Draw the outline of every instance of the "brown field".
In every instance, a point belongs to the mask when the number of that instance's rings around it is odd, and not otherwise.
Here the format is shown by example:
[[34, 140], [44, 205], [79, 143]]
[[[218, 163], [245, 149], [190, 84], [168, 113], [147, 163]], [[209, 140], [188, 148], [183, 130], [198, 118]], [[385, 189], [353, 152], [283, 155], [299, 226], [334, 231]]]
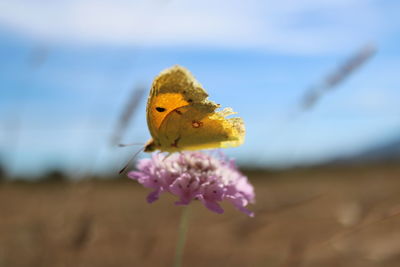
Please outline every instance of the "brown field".
[[[256, 218], [249, 218], [225, 204], [226, 213], [222, 215], [211, 213], [198, 203], [193, 203], [190, 209], [190, 224], [183, 266], [350, 266], [354, 267], [385, 266], [400, 266], [400, 165], [338, 168], [324, 168], [309, 170], [295, 170], [283, 172], [248, 172], [249, 177], [256, 187], [257, 203], [250, 208], [256, 211]], [[182, 208], [172, 205], [174, 198], [164, 194], [159, 201], [150, 205], [144, 201], [148, 191], [127, 179], [113, 181], [90, 181], [75, 183], [0, 183], [0, 267], [33, 266], [171, 266], [173, 262], [178, 224]]]

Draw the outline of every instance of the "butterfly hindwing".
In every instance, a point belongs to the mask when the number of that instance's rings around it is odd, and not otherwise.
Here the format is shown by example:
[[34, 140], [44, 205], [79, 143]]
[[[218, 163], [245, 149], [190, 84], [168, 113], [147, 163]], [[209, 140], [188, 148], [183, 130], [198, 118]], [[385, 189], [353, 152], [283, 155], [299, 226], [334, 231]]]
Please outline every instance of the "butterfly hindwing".
[[178, 109], [171, 113], [166, 117], [159, 130], [160, 134], [160, 144], [164, 151], [175, 152], [173, 151], [191, 150], [226, 147], [239, 145], [243, 142], [244, 136], [244, 128], [242, 120], [239, 118], [228, 119], [224, 117], [231, 114], [230, 109], [220, 112], [215, 112], [213, 106], [198, 104], [193, 104]]

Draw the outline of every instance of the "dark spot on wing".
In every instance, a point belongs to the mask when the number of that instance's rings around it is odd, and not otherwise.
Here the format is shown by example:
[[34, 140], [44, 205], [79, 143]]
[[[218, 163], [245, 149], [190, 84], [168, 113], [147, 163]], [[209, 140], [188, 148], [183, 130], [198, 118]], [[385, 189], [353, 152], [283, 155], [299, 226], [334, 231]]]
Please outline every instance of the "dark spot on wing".
[[166, 109], [162, 107], [156, 107], [156, 110], [159, 112], [164, 112]]
[[177, 113], [177, 114], [182, 115], [182, 112], [178, 109], [173, 110]]

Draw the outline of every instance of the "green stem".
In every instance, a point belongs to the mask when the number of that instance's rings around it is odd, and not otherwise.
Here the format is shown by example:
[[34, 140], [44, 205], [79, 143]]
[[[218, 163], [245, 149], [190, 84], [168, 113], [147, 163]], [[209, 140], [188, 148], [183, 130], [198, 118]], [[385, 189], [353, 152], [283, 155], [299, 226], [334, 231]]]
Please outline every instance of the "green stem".
[[175, 256], [174, 267], [181, 267], [182, 265], [183, 255], [186, 239], [188, 227], [189, 215], [189, 206], [185, 206], [187, 207], [184, 207], [182, 212], [178, 231], [178, 239], [177, 243]]

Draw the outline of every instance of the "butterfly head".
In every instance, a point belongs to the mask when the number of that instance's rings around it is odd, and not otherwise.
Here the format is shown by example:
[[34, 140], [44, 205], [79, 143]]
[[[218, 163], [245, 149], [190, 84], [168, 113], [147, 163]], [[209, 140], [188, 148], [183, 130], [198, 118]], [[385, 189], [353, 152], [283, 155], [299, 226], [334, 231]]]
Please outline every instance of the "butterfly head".
[[145, 144], [144, 148], [144, 152], [155, 152], [153, 151], [157, 150], [157, 146], [153, 139], [151, 139]]

